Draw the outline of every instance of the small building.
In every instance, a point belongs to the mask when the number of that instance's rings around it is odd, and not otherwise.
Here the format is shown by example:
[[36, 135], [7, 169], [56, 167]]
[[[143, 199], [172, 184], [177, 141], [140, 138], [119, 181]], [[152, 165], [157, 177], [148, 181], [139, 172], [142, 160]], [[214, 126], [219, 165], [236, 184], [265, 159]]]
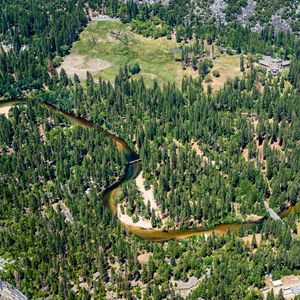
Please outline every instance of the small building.
[[264, 296], [264, 298], [266, 298], [267, 292], [273, 290], [274, 294], [278, 295], [281, 289], [282, 289], [284, 297], [288, 300], [293, 299], [298, 295], [300, 295], [300, 276], [291, 275], [285, 276], [278, 280], [272, 280], [272, 275], [271, 277], [270, 275], [265, 277], [266, 288], [263, 292]]
[[285, 69], [289, 67], [290, 61], [287, 60], [277, 59], [270, 56], [267, 56], [263, 55], [262, 58], [258, 63], [267, 70], [267, 72], [271, 73], [274, 76], [278, 75]]
[[191, 276], [187, 282], [183, 282], [181, 281], [177, 283], [177, 290], [189, 290], [195, 287], [198, 283], [198, 281], [199, 281], [197, 277], [193, 276]]

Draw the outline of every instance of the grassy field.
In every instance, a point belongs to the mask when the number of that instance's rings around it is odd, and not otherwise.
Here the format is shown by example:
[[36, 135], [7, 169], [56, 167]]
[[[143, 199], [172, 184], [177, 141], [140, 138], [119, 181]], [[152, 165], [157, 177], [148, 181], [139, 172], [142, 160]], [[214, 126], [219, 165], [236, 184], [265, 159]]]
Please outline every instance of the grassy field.
[[[212, 80], [211, 85], [213, 89], [213, 90], [217, 90], [221, 88], [227, 80], [242, 76], [242, 72], [240, 70], [240, 56], [238, 55], [228, 55], [222, 54], [222, 55], [213, 60], [213, 67], [211, 72], [210, 73]], [[218, 70], [220, 73], [220, 77], [217, 78], [212, 75], [212, 70]], [[204, 83], [205, 89], [208, 85]]]
[[[198, 71], [189, 70], [182, 70], [182, 66], [180, 61], [174, 61], [181, 56], [176, 51], [181, 45], [177, 43], [174, 39], [170, 40], [166, 38], [153, 39], [143, 37], [132, 32], [128, 26], [118, 21], [92, 21], [80, 36], [80, 40], [74, 44], [70, 54], [65, 59], [61, 66], [71, 78], [75, 72], [81, 80], [86, 78], [86, 72], [90, 71], [95, 78], [102, 78], [113, 82], [116, 74], [118, 74], [120, 66], [128, 65], [138, 62], [141, 68], [141, 73], [133, 76], [136, 78], [143, 76], [147, 85], [152, 83], [152, 79], [157, 79], [159, 83], [175, 82], [180, 85], [183, 76], [191, 76], [194, 78], [198, 76]], [[221, 55], [215, 59], [213, 69], [220, 70], [220, 77], [216, 78], [212, 76], [213, 81], [211, 84], [214, 91], [223, 86], [224, 82], [230, 78], [241, 75], [239, 68], [239, 56]]]
[[[163, 38], [157, 39], [145, 38], [130, 31], [126, 24], [123, 24], [117, 21], [92, 21], [81, 35], [79, 41], [74, 44], [66, 65], [65, 61], [62, 66], [70, 76], [72, 72], [68, 72], [68, 68], [74, 69], [74, 64], [72, 67], [72, 56], [74, 56], [78, 69], [82, 69], [83, 73], [85, 74], [91, 59], [95, 70], [95, 64], [99, 64], [99, 72], [93, 72], [94, 77], [100, 77], [112, 81], [122, 65], [138, 62], [141, 68], [141, 74], [148, 82], [155, 78], [160, 82], [176, 81], [178, 84], [184, 75], [184, 72], [181, 67], [181, 62], [175, 62], [176, 54], [171, 51], [180, 45], [174, 41]], [[78, 63], [78, 56], [83, 56], [82, 62]]]

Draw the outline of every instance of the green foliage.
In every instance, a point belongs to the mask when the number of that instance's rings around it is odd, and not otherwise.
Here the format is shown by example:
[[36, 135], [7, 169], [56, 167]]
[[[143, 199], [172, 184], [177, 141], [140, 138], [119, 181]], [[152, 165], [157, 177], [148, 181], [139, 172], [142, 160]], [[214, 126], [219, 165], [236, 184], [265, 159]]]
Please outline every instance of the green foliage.
[[[49, 2], [39, 0], [34, 7], [27, 0], [20, 2], [3, 1], [0, 16], [2, 21], [1, 38], [13, 45], [13, 50], [7, 53], [0, 51], [0, 95], [9, 98], [20, 97], [24, 91], [35, 91], [27, 105], [10, 109], [10, 118], [0, 115], [0, 255], [16, 260], [0, 277], [16, 286], [31, 299], [43, 298], [70, 299], [109, 298], [113, 290], [120, 299], [150, 298], [159, 299], [169, 298], [176, 299], [173, 280], [187, 281], [192, 275], [202, 279], [189, 298], [194, 299], [261, 299], [264, 276], [271, 273], [276, 278], [294, 273], [299, 275], [300, 263], [300, 242], [290, 233], [295, 231], [297, 215], [289, 217], [285, 223], [268, 220], [263, 223], [260, 242], [247, 227], [241, 227], [237, 235], [230, 232], [224, 235], [196, 236], [189, 239], [157, 243], [141, 240], [125, 232], [102, 201], [101, 191], [124, 174], [125, 157], [118, 152], [115, 146], [95, 129], [85, 129], [70, 123], [59, 114], [47, 111], [38, 104], [41, 100], [56, 104], [63, 108], [100, 124], [133, 142], [142, 159], [143, 173], [148, 186], [153, 186], [155, 200], [168, 220], [162, 220], [149, 203], [145, 204], [133, 181], [124, 185], [118, 201], [122, 202], [121, 211], [132, 216], [135, 223], [142, 216], [151, 221], [152, 227], [161, 227], [163, 221], [170, 227], [187, 228], [199, 224], [207, 228], [222, 223], [242, 221], [250, 214], [266, 216], [263, 200], [267, 199], [272, 207], [279, 212], [298, 201], [299, 189], [299, 75], [299, 50], [293, 34], [285, 33], [276, 34], [272, 28], [265, 28], [259, 33], [254, 33], [235, 22], [216, 28], [210, 20], [202, 25], [200, 19], [192, 15], [187, 23], [189, 5], [183, 0], [170, 2], [169, 6], [143, 4], [139, 6], [134, 1], [87, 1], [91, 8], [101, 10], [132, 24], [134, 30], [148, 36], [156, 37], [168, 34], [175, 28], [177, 41], [188, 41], [195, 35], [195, 43], [182, 49], [183, 66], [190, 64], [204, 79], [212, 67], [212, 62], [203, 59], [204, 40], [241, 53], [278, 53], [283, 56], [293, 55], [293, 59], [288, 77], [292, 87], [284, 88], [284, 77], [278, 80], [253, 68], [241, 79], [237, 78], [228, 82], [217, 92], [204, 92], [199, 79], [183, 78], [180, 90], [172, 82], [161, 86], [155, 81], [146, 89], [144, 79], [131, 80], [127, 68], [120, 70], [113, 83], [101, 80], [96, 83], [89, 72], [85, 83], [81, 84], [77, 76], [70, 80], [63, 69], [58, 75], [54, 68], [68, 51], [87, 21], [83, 3], [74, 0]], [[266, 7], [264, 17], [261, 8], [254, 18], [263, 19], [282, 5], [290, 6], [285, 0], [277, 0], [271, 5], [257, 0], [257, 8]], [[246, 1], [228, 1], [226, 15], [231, 21]], [[69, 208], [73, 222], [67, 221], [64, 212], [54, 205], [62, 202]], [[151, 255], [147, 262], [138, 262], [142, 253]], [[247, 246], [240, 238], [248, 233], [251, 241]], [[126, 49], [131, 43], [127, 34], [123, 40]], [[144, 289], [133, 286], [135, 282], [147, 284]], [[72, 289], [73, 284], [80, 287], [76, 296]], [[80, 280], [88, 285], [89, 289], [81, 288]], [[248, 153], [247, 162], [241, 153]], [[271, 292], [267, 297], [275, 299]], [[96, 271], [99, 277], [94, 281]]]
[[139, 74], [141, 70], [140, 65], [137, 63], [136, 63], [129, 65], [129, 66], [128, 68], [130, 73], [134, 75], [135, 74]]
[[218, 78], [219, 76], [220, 78], [220, 71], [216, 70], [213, 70], [212, 75], [213, 73], [213, 76]]

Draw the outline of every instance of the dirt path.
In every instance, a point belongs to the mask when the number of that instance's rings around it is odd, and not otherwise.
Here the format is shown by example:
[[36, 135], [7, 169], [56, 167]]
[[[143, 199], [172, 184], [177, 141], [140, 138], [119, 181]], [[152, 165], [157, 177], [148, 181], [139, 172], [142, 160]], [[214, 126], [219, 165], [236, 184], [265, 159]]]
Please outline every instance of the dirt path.
[[61, 201], [58, 202], [53, 204], [52, 203], [52, 207], [56, 210], [56, 207], [59, 206], [60, 206], [60, 207], [66, 218], [66, 220], [70, 222], [70, 223], [74, 223], [74, 221], [70, 211], [68, 207]]
[[42, 142], [45, 142], [46, 141], [46, 137], [44, 128], [42, 124], [39, 124], [38, 127], [38, 131]]

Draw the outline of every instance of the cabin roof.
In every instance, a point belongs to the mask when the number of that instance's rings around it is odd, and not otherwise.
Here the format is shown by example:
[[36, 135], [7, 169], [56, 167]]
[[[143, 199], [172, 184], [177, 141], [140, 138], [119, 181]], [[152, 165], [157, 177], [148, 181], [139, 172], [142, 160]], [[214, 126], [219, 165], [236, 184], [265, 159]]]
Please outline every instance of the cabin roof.
[[191, 276], [187, 282], [181, 282], [181, 281], [177, 283], [177, 289], [180, 290], [190, 289], [194, 287], [198, 282], [198, 278], [194, 276]]

